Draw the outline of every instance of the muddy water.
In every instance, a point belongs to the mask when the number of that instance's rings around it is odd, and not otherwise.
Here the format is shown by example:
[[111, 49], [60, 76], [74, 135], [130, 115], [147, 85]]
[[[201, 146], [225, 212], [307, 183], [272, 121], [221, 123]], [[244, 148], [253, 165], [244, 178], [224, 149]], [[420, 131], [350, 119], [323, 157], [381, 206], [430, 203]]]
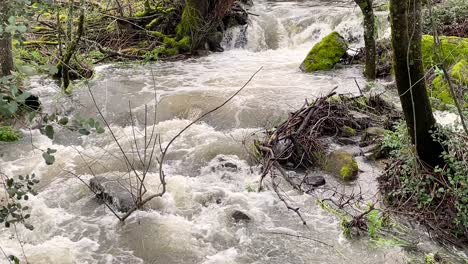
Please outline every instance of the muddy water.
[[[66, 172], [71, 171], [86, 181], [94, 175], [122, 178], [127, 169], [117, 146], [108, 133], [97, 136], [84, 137], [74, 133], [59, 131], [55, 140], [51, 141], [36, 131], [25, 131], [25, 137], [21, 142], [1, 147], [1, 171], [10, 175], [36, 173], [41, 179], [40, 193], [28, 202], [32, 209], [33, 232], [18, 227], [18, 234], [30, 263], [157, 263], [161, 264], [194, 263], [404, 263], [407, 255], [400, 247], [376, 247], [364, 240], [350, 241], [343, 237], [337, 219], [320, 209], [312, 197], [286, 190], [295, 205], [300, 207], [309, 226], [305, 227], [271, 192], [250, 192], [258, 185], [259, 169], [250, 163], [242, 141], [263, 127], [274, 125], [292, 109], [303, 104], [305, 99], [327, 93], [335, 87], [341, 92], [357, 92], [354, 79], [364, 86], [360, 67], [348, 67], [324, 73], [304, 74], [297, 69], [310, 47], [322, 37], [334, 30], [346, 36], [354, 47], [362, 46], [362, 31], [358, 11], [348, 2], [312, 1], [258, 1], [250, 12], [257, 14], [246, 29], [233, 29], [224, 42], [226, 52], [180, 62], [171, 62], [146, 65], [108, 65], [99, 67], [97, 75], [90, 86], [100, 108], [129, 156], [135, 159], [129, 113], [130, 108], [135, 117], [137, 141], [143, 139], [145, 103], [151, 111], [156, 99], [159, 103], [156, 129], [160, 134], [163, 145], [194, 118], [221, 103], [244, 84], [259, 67], [264, 68], [243, 92], [223, 108], [192, 127], [175, 142], [168, 157], [165, 168], [169, 190], [165, 196], [150, 203], [147, 210], [135, 213], [125, 224], [120, 224], [81, 182]], [[33, 92], [39, 94], [47, 110], [66, 112], [74, 116], [90, 117], [98, 115], [85, 86], [78, 86], [72, 100], [59, 95], [55, 83], [38, 79], [32, 82]], [[375, 189], [375, 178], [380, 170], [358, 159], [363, 171], [358, 182], [371, 196]], [[1, 230], [0, 245], [7, 254], [22, 255], [18, 241], [12, 238], [10, 231]], [[40, 151], [32, 149], [31, 141], [36, 147], [57, 149], [57, 162], [52, 166], [45, 166]], [[236, 224], [229, 215], [238, 209], [251, 217], [250, 223]], [[148, 177], [148, 191], [156, 192], [160, 186], [155, 166]], [[383, 13], [380, 35], [387, 32]], [[236, 169], [220, 164], [227, 161], [235, 165]], [[328, 245], [315, 242], [305, 237], [321, 240]], [[329, 184], [336, 182], [328, 176]]]

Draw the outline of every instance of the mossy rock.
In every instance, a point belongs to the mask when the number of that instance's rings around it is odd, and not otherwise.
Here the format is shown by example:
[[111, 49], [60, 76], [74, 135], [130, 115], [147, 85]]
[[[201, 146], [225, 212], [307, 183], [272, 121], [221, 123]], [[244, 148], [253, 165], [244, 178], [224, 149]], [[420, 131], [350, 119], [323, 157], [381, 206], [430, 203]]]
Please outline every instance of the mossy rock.
[[301, 65], [300, 68], [303, 72], [311, 72], [323, 70], [329, 70], [333, 68], [335, 64], [339, 62], [341, 58], [345, 55], [348, 48], [348, 45], [346, 41], [340, 34], [336, 32], [332, 32], [321, 40], [320, 42], [314, 45]]
[[347, 137], [352, 137], [356, 136], [357, 133], [356, 130], [348, 126], [343, 126], [341, 129], [342, 136]]
[[384, 137], [386, 131], [384, 128], [378, 127], [368, 127], [364, 132], [361, 141], [364, 142], [371, 142], [376, 141]]
[[[440, 48], [439, 52], [441, 57], [444, 61], [446, 65], [453, 65], [461, 59], [468, 57], [468, 38], [464, 38], [448, 36], [439, 36], [440, 44]], [[424, 67], [426, 69], [428, 69], [439, 61], [438, 58], [434, 52], [434, 37], [430, 35], [423, 35], [422, 40], [422, 55]]]
[[12, 142], [17, 141], [21, 138], [21, 134], [13, 129], [12, 127], [8, 126], [2, 126], [4, 127], [0, 127], [0, 142]]
[[351, 154], [343, 150], [337, 150], [332, 152], [326, 157], [323, 165], [323, 169], [328, 172], [340, 177], [341, 178], [346, 181], [350, 181], [356, 179], [358, 175], [359, 170], [358, 165], [356, 161]]
[[[431, 97], [433, 97], [439, 100], [443, 103], [448, 104], [455, 104], [447, 82], [443, 76], [439, 74], [432, 82], [432, 89], [430, 92]], [[456, 86], [466, 87], [468, 83], [468, 64], [466, 59], [462, 59], [453, 66], [450, 70], [449, 74], [452, 81]], [[468, 100], [466, 97], [468, 94], [460, 96], [464, 97], [464, 103], [463, 107], [466, 108], [468, 107]]]

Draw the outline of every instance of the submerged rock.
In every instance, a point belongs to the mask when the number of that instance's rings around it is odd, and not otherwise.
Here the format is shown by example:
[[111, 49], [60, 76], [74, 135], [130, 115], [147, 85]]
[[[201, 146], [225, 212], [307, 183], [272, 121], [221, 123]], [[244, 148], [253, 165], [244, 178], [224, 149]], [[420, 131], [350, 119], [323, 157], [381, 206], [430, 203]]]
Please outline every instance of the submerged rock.
[[90, 181], [90, 188], [95, 194], [97, 198], [115, 207], [118, 211], [123, 212], [127, 212], [132, 209], [135, 205], [132, 195], [127, 188], [124, 187], [124, 184], [116, 180], [111, 180], [101, 176], [96, 176], [98, 177], [93, 177]]
[[215, 158], [216, 164], [215, 162], [216, 166], [212, 166], [211, 169], [212, 172], [219, 171], [237, 172], [240, 168], [239, 169], [240, 164], [237, 164], [236, 160], [231, 157], [223, 155], [220, 155]]
[[326, 184], [325, 178], [321, 176], [308, 176], [304, 178], [304, 184], [309, 185], [313, 187], [318, 187], [322, 186]]
[[303, 72], [312, 72], [322, 70], [329, 70], [333, 68], [340, 60], [346, 53], [348, 46], [346, 41], [340, 34], [336, 32], [332, 32], [321, 40], [320, 42], [314, 45], [301, 65], [300, 68]]
[[380, 144], [382, 141], [385, 134], [386, 129], [379, 127], [370, 127], [365, 130], [361, 140], [360, 146], [367, 146], [373, 144]]
[[242, 221], [249, 222], [251, 219], [248, 215], [238, 210], [235, 210], [231, 215], [235, 222], [240, 222]]
[[337, 150], [330, 153], [325, 159], [323, 166], [324, 170], [342, 178], [344, 180], [348, 181], [356, 179], [358, 175], [359, 170], [358, 165], [356, 161], [351, 154], [346, 151], [342, 150]]

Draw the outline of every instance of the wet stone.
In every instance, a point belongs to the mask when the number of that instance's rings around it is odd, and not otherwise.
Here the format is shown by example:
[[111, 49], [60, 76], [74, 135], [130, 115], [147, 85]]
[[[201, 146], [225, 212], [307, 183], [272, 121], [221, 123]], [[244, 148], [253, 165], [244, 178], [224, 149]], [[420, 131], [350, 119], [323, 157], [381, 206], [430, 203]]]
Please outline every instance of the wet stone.
[[93, 177], [90, 181], [90, 186], [91, 190], [95, 193], [96, 197], [102, 201], [111, 205], [121, 212], [127, 212], [133, 208], [135, 204], [132, 196], [128, 189], [124, 187], [124, 183], [120, 182], [116, 180], [111, 180], [101, 176], [96, 176], [98, 177]]
[[308, 176], [304, 178], [304, 184], [314, 187], [317, 187], [322, 186], [326, 184], [325, 178], [321, 176]]
[[242, 221], [249, 222], [251, 219], [248, 215], [238, 210], [235, 210], [232, 214], [231, 216], [234, 220], [236, 222], [240, 222]]

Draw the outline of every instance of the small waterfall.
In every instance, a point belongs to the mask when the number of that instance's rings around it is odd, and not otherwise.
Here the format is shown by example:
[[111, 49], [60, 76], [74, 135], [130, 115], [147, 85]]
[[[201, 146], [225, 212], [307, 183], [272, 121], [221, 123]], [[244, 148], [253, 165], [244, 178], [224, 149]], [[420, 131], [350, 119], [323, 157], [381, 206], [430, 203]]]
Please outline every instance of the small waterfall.
[[[287, 3], [267, 4], [263, 1], [257, 1], [249, 12], [252, 14], [248, 25], [230, 28], [226, 33], [222, 44], [227, 50], [238, 49], [245, 49], [256, 52], [268, 50], [305, 48], [309, 49], [313, 43], [315, 43], [332, 31], [337, 31], [347, 39], [351, 47], [361, 47], [364, 45], [363, 38], [363, 33], [362, 16], [358, 8], [352, 6], [338, 7], [320, 6], [313, 2], [297, 4]], [[376, 15], [376, 24], [379, 38], [388, 37], [389, 25], [386, 12], [378, 12]]]

